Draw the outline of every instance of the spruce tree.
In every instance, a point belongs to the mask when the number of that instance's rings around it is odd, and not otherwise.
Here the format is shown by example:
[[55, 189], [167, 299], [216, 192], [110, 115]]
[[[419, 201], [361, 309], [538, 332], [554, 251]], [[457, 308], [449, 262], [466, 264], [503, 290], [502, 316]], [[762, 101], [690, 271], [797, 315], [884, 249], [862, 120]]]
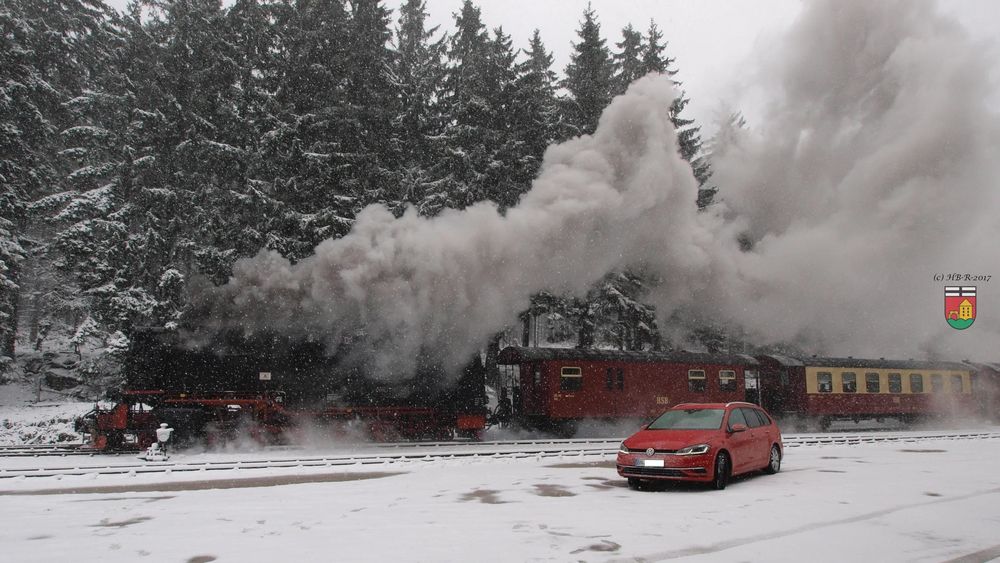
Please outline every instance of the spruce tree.
[[396, 54], [393, 74], [398, 98], [398, 110], [394, 125], [399, 153], [399, 188], [393, 199], [399, 204], [417, 205], [423, 200], [424, 194], [433, 188], [434, 178], [431, 171], [442, 152], [441, 135], [443, 128], [439, 90], [444, 74], [443, 60], [446, 36], [434, 39], [438, 27], [426, 29], [427, 12], [424, 0], [407, 0], [400, 8], [399, 26], [396, 32]]
[[97, 0], [54, 0], [47, 2], [9, 0], [0, 8], [0, 99], [0, 236], [0, 355], [12, 355], [22, 301], [28, 305], [27, 312], [33, 330], [42, 320], [44, 300], [39, 297], [49, 287], [62, 287], [58, 282], [47, 282], [55, 273], [45, 253], [52, 232], [43, 219], [49, 208], [39, 202], [64, 201], [63, 178], [77, 154], [67, 149], [61, 132], [72, 123], [71, 101], [85, 91], [89, 80], [103, 56], [99, 44], [106, 32], [105, 23], [112, 11]]
[[543, 155], [548, 146], [564, 136], [565, 125], [559, 110], [559, 100], [556, 93], [557, 83], [555, 72], [551, 68], [553, 61], [552, 55], [546, 50], [537, 28], [533, 33], [528, 49], [525, 53], [526, 59], [516, 66], [517, 76], [514, 96], [514, 109], [511, 113], [512, 121], [515, 133], [522, 147], [520, 160], [517, 164], [517, 182], [521, 185], [527, 186], [536, 176], [540, 167]]
[[615, 70], [613, 86], [613, 95], [623, 94], [630, 84], [647, 73], [644, 66], [642, 47], [643, 38], [641, 33], [635, 30], [630, 23], [622, 31], [622, 41], [615, 44], [618, 49], [613, 55]]
[[489, 145], [494, 142], [494, 133], [491, 129], [492, 119], [488, 105], [487, 78], [490, 53], [489, 38], [481, 19], [480, 10], [469, 0], [465, 0], [461, 10], [455, 17], [455, 31], [448, 41], [447, 64], [442, 99], [447, 119], [443, 135], [444, 147], [440, 162], [431, 173], [440, 179], [425, 195], [419, 206], [422, 213], [433, 215], [445, 208], [463, 208], [485, 198], [486, 170], [489, 159]]
[[349, 130], [344, 144], [353, 154], [353, 173], [356, 177], [356, 189], [362, 205], [373, 203], [394, 203], [395, 189], [399, 182], [398, 163], [400, 150], [393, 127], [393, 121], [399, 110], [392, 71], [395, 61], [395, 53], [390, 48], [390, 11], [381, 5], [381, 0], [351, 0], [352, 9], [346, 38], [350, 47], [347, 69], [346, 95]]
[[591, 134], [596, 128], [599, 117], [611, 100], [614, 65], [605, 41], [601, 36], [596, 14], [588, 3], [578, 34], [580, 41], [574, 44], [570, 62], [565, 69], [566, 76], [562, 84], [570, 94], [570, 99], [566, 109], [568, 121], [576, 127], [580, 134]]
[[276, 57], [280, 73], [277, 78], [275, 100], [278, 119], [272, 129], [264, 133], [263, 158], [271, 163], [271, 179], [266, 187], [266, 195], [281, 204], [266, 244], [294, 261], [309, 255], [320, 241], [348, 233], [359, 207], [356, 156], [348, 141], [350, 132], [357, 130], [346, 104], [350, 50], [347, 12], [341, 0], [328, 1], [303, 1], [283, 6], [276, 18], [280, 33]]
[[495, 28], [488, 49], [484, 91], [488, 118], [485, 156], [483, 198], [494, 201], [502, 210], [515, 205], [531, 183], [518, 173], [520, 165], [527, 156], [526, 147], [518, 133], [516, 125], [517, 91], [517, 72], [511, 38], [503, 32], [502, 28]]

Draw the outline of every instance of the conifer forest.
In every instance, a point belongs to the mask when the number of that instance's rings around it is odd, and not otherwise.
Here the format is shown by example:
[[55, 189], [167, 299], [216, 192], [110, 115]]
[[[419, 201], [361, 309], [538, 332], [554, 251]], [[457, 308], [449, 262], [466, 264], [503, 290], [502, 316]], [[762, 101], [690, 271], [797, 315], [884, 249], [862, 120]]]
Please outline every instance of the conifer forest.
[[[601, 29], [600, 14], [581, 2], [576, 38], [567, 67], [554, 68], [552, 55], [538, 30], [524, 46], [484, 19], [473, 0], [466, 0], [448, 28], [430, 27], [424, 0], [406, 0], [397, 7], [371, 0], [138, 0], [122, 14], [99, 0], [3, 0], [0, 11], [0, 369], [10, 373], [18, 354], [38, 353], [56, 345], [78, 355], [77, 376], [107, 373], [137, 327], [174, 327], [183, 323], [192, 283], [224, 284], [235, 261], [268, 248], [294, 262], [309, 257], [319, 242], [347, 234], [361, 209], [379, 203], [398, 216], [411, 207], [425, 217], [489, 200], [503, 212], [529, 190], [548, 145], [593, 132], [603, 109], [633, 81], [649, 72], [677, 73], [665, 36], [654, 20], [617, 30]], [[548, 338], [583, 346], [601, 345], [633, 350], [665, 347], [653, 308], [642, 301], [650, 281], [640, 270], [610, 272], [583, 297], [539, 292], [522, 318], [550, 318]], [[700, 128], [684, 115], [687, 98], [682, 94], [669, 109], [682, 155], [701, 187], [693, 206], [708, 207], [715, 196]], [[709, 348], [721, 337], [706, 328], [701, 336]]]

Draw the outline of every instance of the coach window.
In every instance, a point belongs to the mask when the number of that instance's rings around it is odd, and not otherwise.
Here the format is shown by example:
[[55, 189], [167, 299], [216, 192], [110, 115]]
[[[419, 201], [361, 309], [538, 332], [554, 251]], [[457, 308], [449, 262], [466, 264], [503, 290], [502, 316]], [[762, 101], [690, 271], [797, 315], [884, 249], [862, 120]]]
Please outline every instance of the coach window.
[[624, 389], [624, 372], [623, 368], [618, 368], [617, 373], [617, 387], [620, 391]]
[[734, 370], [719, 370], [719, 383], [721, 391], [737, 391], [736, 374]]
[[565, 391], [578, 391], [582, 389], [583, 378], [582, 377], [582, 369], [578, 367], [561, 367], [560, 390]]
[[909, 375], [910, 389], [910, 393], [923, 393], [923, 378], [922, 374], [912, 373]]
[[866, 382], [866, 393], [880, 393], [880, 383], [879, 374], [875, 372], [870, 372], [865, 374]]
[[706, 386], [705, 381], [706, 379], [705, 370], [688, 370], [689, 390], [693, 392], [705, 392]]
[[941, 374], [934, 373], [930, 375], [930, 383], [931, 391], [935, 393], [939, 393], [943, 392], [944, 387], [943, 378]]
[[613, 374], [613, 368], [607, 368], [606, 373], [606, 388], [611, 391], [614, 387]]
[[951, 374], [950, 379], [950, 391], [953, 393], [964, 393], [964, 388], [963, 379], [960, 374]]
[[817, 375], [818, 391], [821, 393], [828, 393], [832, 392], [832, 373], [828, 372], [819, 372]]
[[888, 373], [888, 387], [890, 393], [897, 394], [902, 392], [901, 374], [897, 373]]
[[842, 382], [842, 391], [845, 393], [855, 393], [857, 390], [857, 380], [855, 372], [841, 372]]

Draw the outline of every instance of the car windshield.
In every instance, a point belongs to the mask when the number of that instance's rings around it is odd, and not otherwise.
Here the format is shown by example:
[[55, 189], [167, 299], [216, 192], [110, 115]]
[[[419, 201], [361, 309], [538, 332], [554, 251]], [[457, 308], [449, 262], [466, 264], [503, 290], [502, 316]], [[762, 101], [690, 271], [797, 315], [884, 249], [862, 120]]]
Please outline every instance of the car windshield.
[[687, 409], [685, 410], [669, 410], [653, 421], [647, 428], [653, 430], [665, 429], [686, 430], [708, 430], [721, 428], [724, 415], [724, 409]]

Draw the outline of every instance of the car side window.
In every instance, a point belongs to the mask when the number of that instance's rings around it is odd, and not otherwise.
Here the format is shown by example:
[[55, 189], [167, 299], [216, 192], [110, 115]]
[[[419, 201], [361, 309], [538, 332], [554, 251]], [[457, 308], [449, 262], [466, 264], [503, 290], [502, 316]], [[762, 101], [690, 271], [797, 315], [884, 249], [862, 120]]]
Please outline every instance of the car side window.
[[748, 425], [742, 411], [742, 409], [736, 408], [731, 411], [729, 419], [729, 426], [730, 430], [735, 424], [741, 424]]
[[763, 424], [761, 420], [757, 415], [754, 409], [746, 408], [741, 408], [741, 409], [749, 427], [754, 428], [762, 426]]

